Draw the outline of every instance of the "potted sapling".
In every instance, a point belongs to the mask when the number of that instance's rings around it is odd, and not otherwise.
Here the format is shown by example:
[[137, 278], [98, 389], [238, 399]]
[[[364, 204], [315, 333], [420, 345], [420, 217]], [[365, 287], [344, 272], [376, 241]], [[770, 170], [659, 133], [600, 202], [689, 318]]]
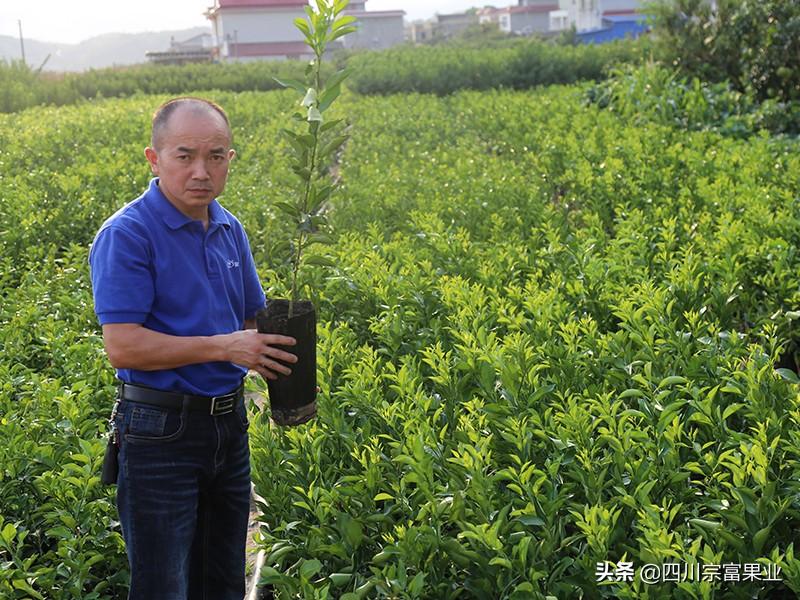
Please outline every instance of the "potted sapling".
[[289, 146], [291, 168], [296, 186], [291, 199], [273, 203], [290, 224], [291, 240], [286, 246], [291, 270], [291, 290], [289, 299], [271, 299], [256, 315], [258, 332], [289, 335], [297, 340], [296, 346], [281, 348], [296, 355], [298, 362], [288, 365], [293, 373], [267, 381], [272, 417], [276, 424], [290, 426], [305, 423], [316, 415], [316, 311], [311, 301], [299, 297], [302, 286], [300, 279], [304, 266], [332, 266], [328, 258], [320, 255], [308, 256], [307, 251], [311, 245], [330, 243], [326, 213], [327, 203], [339, 180], [331, 175], [330, 167], [337, 152], [348, 138], [343, 133], [344, 124], [342, 119], [327, 119], [325, 114], [339, 95], [348, 70], [339, 70], [323, 82], [321, 72], [323, 56], [330, 42], [356, 30], [354, 17], [342, 14], [350, 0], [316, 0], [316, 9], [306, 6], [307, 19], [299, 18], [294, 21], [314, 55], [305, 70], [305, 81], [287, 79], [277, 80], [280, 85], [297, 91], [300, 95], [301, 110], [293, 115], [294, 129], [283, 129], [282, 133]]

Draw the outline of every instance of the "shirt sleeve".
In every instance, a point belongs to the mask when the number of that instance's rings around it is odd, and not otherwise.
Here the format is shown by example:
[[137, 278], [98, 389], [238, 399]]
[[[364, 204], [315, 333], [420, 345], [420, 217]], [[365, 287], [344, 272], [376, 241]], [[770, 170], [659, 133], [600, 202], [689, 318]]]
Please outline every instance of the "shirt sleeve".
[[92, 245], [89, 257], [95, 308], [95, 312], [101, 325], [117, 323], [144, 323], [151, 310], [154, 298], [154, 287], [149, 248], [146, 240], [120, 227], [111, 226], [103, 229], [99, 232]]
[[261, 283], [259, 279], [247, 236], [242, 227], [241, 232], [243, 242], [241, 249], [241, 262], [243, 269], [245, 308], [245, 320], [253, 319], [257, 311], [265, 306], [266, 302], [266, 298]]

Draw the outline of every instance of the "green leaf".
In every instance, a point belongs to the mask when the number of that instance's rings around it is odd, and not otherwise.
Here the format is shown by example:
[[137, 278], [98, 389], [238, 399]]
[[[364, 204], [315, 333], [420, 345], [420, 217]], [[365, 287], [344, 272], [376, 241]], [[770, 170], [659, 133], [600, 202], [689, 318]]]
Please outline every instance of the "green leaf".
[[329, 77], [325, 84], [326, 88], [330, 88], [341, 84], [345, 78], [346, 78], [351, 74], [352, 70], [346, 68], [338, 71]]
[[16, 529], [11, 523], [7, 523], [0, 534], [7, 544], [9, 544], [13, 541], [16, 536]]
[[744, 506], [746, 512], [752, 515], [756, 515], [758, 513], [758, 509], [756, 505], [757, 499], [755, 493], [748, 488], [740, 487], [733, 490], [737, 495]]
[[314, 141], [314, 137], [308, 134], [301, 135], [289, 129], [284, 128], [281, 131], [284, 136], [291, 141], [294, 141], [304, 148], [310, 149], [313, 145]]
[[295, 27], [303, 33], [307, 37], [311, 37], [311, 30], [309, 24], [305, 19], [301, 17], [297, 17], [294, 21]]
[[753, 539], [753, 549], [756, 555], [761, 555], [765, 543], [771, 531], [772, 526], [769, 525], [759, 530], [754, 536]]
[[740, 403], [733, 403], [726, 408], [723, 413], [722, 419], [725, 420], [744, 406], [744, 404]]
[[335, 31], [343, 27], [351, 24], [356, 22], [357, 18], [351, 15], [346, 15], [348, 16], [343, 16], [339, 18], [334, 21], [331, 27], [332, 30]]
[[276, 76], [272, 78], [280, 85], [285, 88], [289, 88], [294, 89], [302, 94], [306, 94], [307, 85], [301, 81], [294, 79], [286, 78], [282, 79], [278, 79]]
[[325, 90], [319, 100], [319, 110], [322, 112], [329, 108], [330, 106], [340, 94], [341, 88], [338, 84]]
[[350, 33], [358, 31], [358, 27], [343, 27], [332, 34], [329, 41], [333, 41]]
[[293, 547], [291, 545], [287, 545], [279, 548], [273, 551], [268, 555], [267, 560], [268, 564], [273, 565], [280, 561], [284, 556], [293, 551]]
[[333, 191], [334, 186], [330, 184], [326, 184], [317, 189], [315, 188], [313, 197], [311, 200], [309, 210], [310, 213], [316, 213], [323, 203], [328, 200]]
[[681, 384], [689, 382], [685, 377], [674, 375], [666, 377], [659, 382], [658, 387], [661, 388]]
[[262, 569], [260, 578], [259, 583], [260, 585], [269, 584], [273, 584], [278, 583], [284, 579], [284, 575], [283, 575], [274, 568], [270, 566], [264, 566]]
[[314, 266], [333, 268], [339, 266], [330, 258], [318, 255], [309, 256], [304, 259], [304, 264]]
[[293, 166], [291, 170], [299, 177], [304, 181], [307, 181], [311, 176], [309, 169], [305, 168], [300, 168]]
[[394, 500], [393, 496], [387, 493], [383, 492], [381, 492], [374, 496], [373, 500], [375, 501], [379, 501]]
[[513, 568], [512, 564], [510, 560], [504, 557], [494, 557], [489, 561], [489, 565], [497, 565], [502, 566], [510, 570]]
[[339, 587], [345, 585], [351, 581], [353, 577], [353, 575], [349, 573], [331, 573], [328, 577], [333, 585]]
[[302, 211], [296, 206], [288, 202], [284, 201], [277, 201], [272, 204], [273, 207], [290, 216], [299, 219], [302, 215]]
[[696, 518], [692, 518], [694, 519], [689, 519], [689, 523], [693, 524], [703, 529], [714, 531], [722, 525], [718, 522], [712, 521], [706, 519]]
[[335, 127], [343, 122], [343, 119], [336, 119], [329, 121], [325, 122], [320, 128], [320, 133], [323, 133]]
[[390, 560], [400, 552], [397, 549], [392, 547], [388, 547], [390, 548], [385, 548], [380, 552], [374, 555], [372, 559], [372, 562], [377, 565], [380, 565]]
[[306, 240], [307, 245], [315, 244], [330, 245], [335, 243], [336, 241], [333, 237], [324, 233], [318, 232], [309, 235]]
[[[349, 519], [346, 523], [344, 529], [345, 540], [354, 548], [358, 548], [363, 540], [363, 532], [361, 524], [356, 519]], [[310, 259], [315, 257], [309, 257]]]
[[424, 588], [425, 579], [425, 575], [423, 572], [419, 572], [412, 580], [409, 584], [408, 589], [409, 594], [413, 597], [419, 596]]
[[322, 565], [320, 561], [315, 559], [310, 560], [305, 560], [299, 569], [299, 573], [302, 578], [307, 580], [314, 576], [322, 569]]
[[789, 369], [784, 368], [780, 368], [775, 370], [782, 378], [790, 383], [795, 384], [800, 383], [800, 379], [795, 372]]
[[350, 137], [346, 135], [340, 135], [342, 136], [337, 136], [332, 139], [320, 150], [319, 155], [322, 157], [327, 157], [333, 153], [341, 147]]
[[23, 591], [33, 597], [37, 599], [41, 599], [44, 597], [34, 590], [26, 580], [22, 579], [15, 579], [12, 583], [13, 588], [19, 590]]
[[311, 215], [309, 219], [311, 226], [312, 230], [316, 232], [320, 227], [327, 225], [327, 216], [323, 215]]

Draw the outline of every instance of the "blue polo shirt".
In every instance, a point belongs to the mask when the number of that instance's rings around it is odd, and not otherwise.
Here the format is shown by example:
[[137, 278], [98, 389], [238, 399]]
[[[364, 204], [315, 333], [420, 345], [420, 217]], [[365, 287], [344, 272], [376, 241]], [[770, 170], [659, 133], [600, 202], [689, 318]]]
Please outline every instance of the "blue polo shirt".
[[[101, 325], [117, 323], [138, 323], [151, 330], [178, 336], [205, 336], [230, 333], [242, 329], [245, 320], [253, 318], [257, 310], [265, 305], [265, 296], [259, 281], [247, 237], [240, 222], [215, 200], [209, 206], [209, 227], [204, 231], [202, 223], [184, 215], [170, 203], [158, 187], [156, 177], [142, 196], [120, 209], [103, 224], [93, 242], [89, 257], [96, 313]], [[239, 386], [247, 368], [227, 362], [210, 362], [190, 365], [170, 370], [144, 371], [118, 368], [117, 377], [125, 382], [145, 385], [163, 390], [211, 396], [229, 392]]]

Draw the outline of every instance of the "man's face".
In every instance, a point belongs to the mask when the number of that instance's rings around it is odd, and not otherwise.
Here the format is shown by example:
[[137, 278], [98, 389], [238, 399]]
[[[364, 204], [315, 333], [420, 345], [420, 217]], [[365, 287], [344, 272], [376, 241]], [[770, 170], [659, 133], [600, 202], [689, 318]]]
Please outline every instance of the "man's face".
[[170, 117], [163, 131], [156, 142], [157, 148], [146, 148], [145, 154], [155, 175], [159, 177], [159, 188], [175, 207], [187, 216], [196, 220], [207, 221], [207, 207], [222, 191], [225, 185], [230, 161], [235, 153], [230, 147], [230, 137], [228, 129], [221, 116], [212, 111], [187, 107], [178, 107]]

